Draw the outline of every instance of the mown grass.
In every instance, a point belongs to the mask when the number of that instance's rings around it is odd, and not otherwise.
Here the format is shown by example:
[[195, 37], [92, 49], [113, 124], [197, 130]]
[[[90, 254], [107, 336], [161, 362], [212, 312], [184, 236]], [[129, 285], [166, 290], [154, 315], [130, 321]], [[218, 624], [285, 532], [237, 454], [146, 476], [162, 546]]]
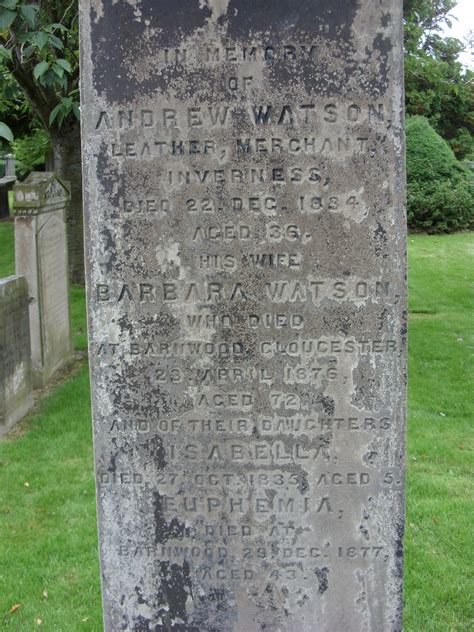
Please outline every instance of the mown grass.
[[[474, 629], [472, 524], [474, 491], [472, 422], [474, 410], [472, 392], [474, 329], [472, 314], [474, 303], [474, 234], [461, 234], [449, 236], [413, 236], [409, 237], [410, 338], [408, 454], [405, 620], [405, 632], [460, 632]], [[75, 376], [42, 400], [24, 435], [0, 441], [0, 629], [64, 631], [96, 631], [102, 630], [96, 532], [89, 403], [89, 387], [86, 367], [82, 367]], [[75, 345], [85, 349], [84, 294], [80, 287], [72, 289], [72, 314]], [[0, 259], [0, 276], [5, 264]]]
[[[99, 571], [98, 565], [89, 399], [89, 385], [87, 368], [83, 367], [71, 380], [58, 388], [43, 400], [25, 435], [19, 438], [2, 442], [0, 450], [1, 483], [0, 500], [0, 629], [31, 630], [36, 628], [48, 630], [101, 630]], [[20, 608], [11, 613], [18, 603]]]
[[473, 545], [474, 503], [474, 433], [474, 233], [443, 236], [409, 236], [409, 298], [410, 316], [408, 460], [406, 556], [406, 593], [405, 628], [407, 632], [432, 632], [474, 630], [474, 549]]
[[6, 277], [15, 274], [14, 234], [14, 226], [13, 222], [0, 222], [0, 278]]

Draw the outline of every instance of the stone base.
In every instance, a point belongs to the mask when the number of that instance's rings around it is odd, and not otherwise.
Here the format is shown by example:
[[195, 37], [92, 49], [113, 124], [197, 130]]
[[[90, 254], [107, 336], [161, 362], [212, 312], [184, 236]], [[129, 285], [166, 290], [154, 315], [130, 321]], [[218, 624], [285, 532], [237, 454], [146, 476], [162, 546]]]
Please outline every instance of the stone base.
[[62, 371], [73, 358], [74, 356], [73, 350], [71, 349], [70, 353], [64, 356], [63, 359], [52, 368], [33, 368], [32, 375], [32, 381], [34, 389], [41, 389], [45, 387], [50, 381]]
[[14, 409], [4, 413], [4, 418], [0, 422], [0, 437], [8, 433], [10, 429], [22, 419], [26, 416], [33, 406], [34, 400], [32, 395], [31, 395]]

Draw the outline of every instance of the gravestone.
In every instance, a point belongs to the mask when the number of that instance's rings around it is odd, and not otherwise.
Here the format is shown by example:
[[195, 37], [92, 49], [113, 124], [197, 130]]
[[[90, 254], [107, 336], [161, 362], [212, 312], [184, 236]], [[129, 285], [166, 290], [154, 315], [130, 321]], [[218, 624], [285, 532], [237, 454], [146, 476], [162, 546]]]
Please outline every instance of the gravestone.
[[260, 2], [245, 0], [81, 0], [83, 155], [89, 331], [104, 620], [106, 630], [253, 632], [259, 631], [384, 632], [401, 630], [404, 509], [405, 337], [406, 333], [403, 129], [402, 10], [400, 1], [311, 0]]
[[14, 187], [15, 242], [16, 273], [27, 278], [30, 297], [29, 311], [32, 354], [33, 380], [35, 387], [42, 387], [71, 357], [73, 352], [71, 338], [69, 311], [68, 274], [65, 220], [65, 210], [69, 197], [68, 186], [52, 173], [33, 172], [21, 183], [17, 183]]
[[0, 179], [0, 218], [5, 218], [9, 216], [9, 198], [8, 193], [16, 181], [16, 162], [14, 154], [8, 154], [4, 156], [5, 161], [4, 164], [4, 173]]
[[33, 404], [32, 393], [31, 354], [28, 309], [28, 289], [26, 279], [22, 277], [10, 276], [0, 280], [0, 436], [5, 433], [27, 413]]

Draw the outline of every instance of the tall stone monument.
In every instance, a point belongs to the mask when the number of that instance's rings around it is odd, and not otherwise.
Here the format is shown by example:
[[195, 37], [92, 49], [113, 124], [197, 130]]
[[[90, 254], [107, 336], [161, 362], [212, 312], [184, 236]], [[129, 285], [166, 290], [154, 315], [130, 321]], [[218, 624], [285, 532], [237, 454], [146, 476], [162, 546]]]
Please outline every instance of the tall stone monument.
[[88, 304], [96, 468], [105, 629], [192, 632], [385, 632], [401, 630], [404, 509], [405, 341], [406, 334], [402, 39], [401, 2], [341, 0], [81, 0], [82, 97]]
[[29, 309], [33, 373], [33, 380], [35, 387], [41, 387], [71, 358], [73, 351], [72, 346], [69, 311], [68, 273], [65, 219], [65, 211], [69, 196], [68, 186], [52, 173], [33, 172], [21, 183], [14, 184], [15, 241], [16, 274], [26, 276], [30, 295]]
[[27, 413], [33, 405], [32, 386], [31, 355], [28, 306], [28, 290], [26, 278], [11, 276], [0, 279], [0, 436], [5, 433]]

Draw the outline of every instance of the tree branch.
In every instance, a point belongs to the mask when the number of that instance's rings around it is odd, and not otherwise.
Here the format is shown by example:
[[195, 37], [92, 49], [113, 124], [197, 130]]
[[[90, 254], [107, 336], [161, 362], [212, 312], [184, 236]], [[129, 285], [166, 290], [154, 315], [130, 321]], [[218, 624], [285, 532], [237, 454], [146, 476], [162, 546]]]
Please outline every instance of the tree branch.
[[10, 72], [24, 92], [32, 108], [39, 118], [45, 129], [49, 131], [49, 115], [55, 103], [51, 103], [39, 84], [34, 81], [32, 74], [27, 71], [21, 63], [14, 63], [10, 62], [7, 67]]

